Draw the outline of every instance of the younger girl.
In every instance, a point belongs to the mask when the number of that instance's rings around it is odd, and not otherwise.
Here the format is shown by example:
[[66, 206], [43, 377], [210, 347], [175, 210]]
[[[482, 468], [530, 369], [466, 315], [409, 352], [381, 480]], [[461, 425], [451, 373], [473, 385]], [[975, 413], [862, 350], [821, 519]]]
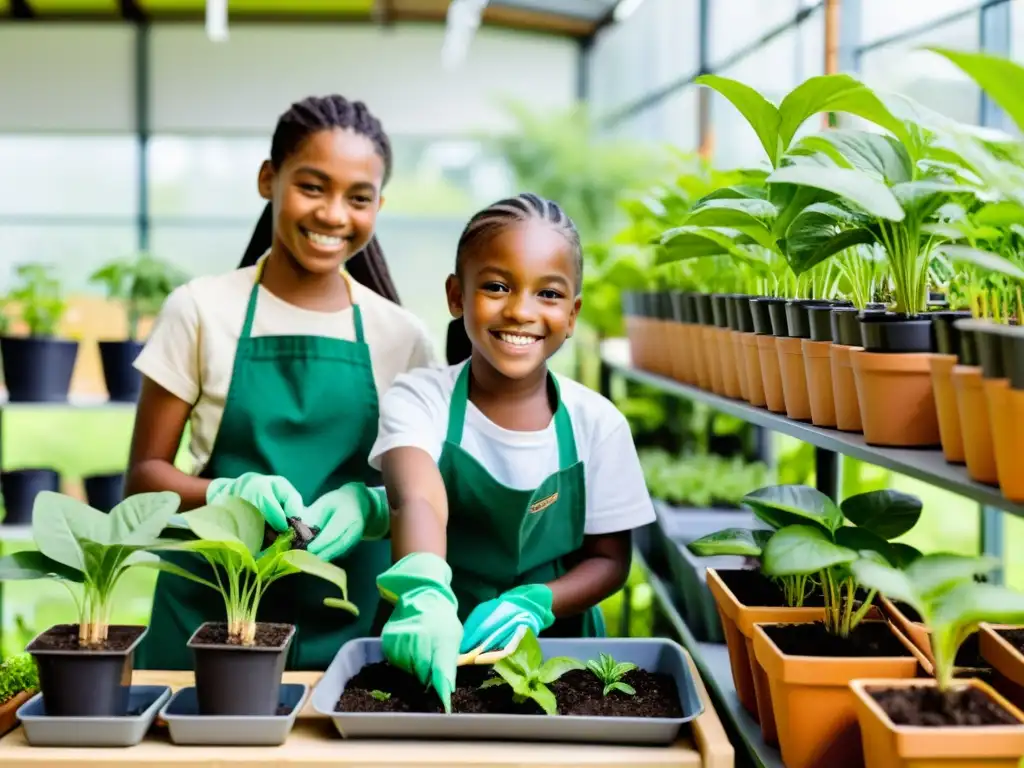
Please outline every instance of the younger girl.
[[377, 580], [382, 593], [395, 607], [381, 634], [388, 659], [434, 685], [447, 708], [459, 652], [476, 654], [502, 648], [527, 628], [549, 636], [603, 636], [599, 603], [624, 585], [631, 561], [631, 531], [655, 518], [627, 420], [608, 400], [577, 382], [551, 374], [546, 363], [573, 332], [581, 305], [582, 253], [575, 227], [558, 205], [529, 193], [495, 203], [472, 218], [458, 243], [455, 270], [446, 283], [452, 316], [463, 318], [471, 349], [469, 362], [399, 376], [382, 401], [380, 432], [370, 455], [370, 465], [381, 468], [392, 510], [392, 554], [396, 564]]
[[[294, 517], [319, 530], [306, 549], [347, 570], [350, 600], [360, 608], [359, 617], [321, 605], [333, 588], [301, 573], [275, 583], [260, 602], [260, 620], [296, 624], [287, 662], [288, 669], [324, 670], [344, 641], [367, 634], [379, 601], [375, 578], [389, 566], [387, 501], [367, 487], [380, 484], [380, 476], [366, 462], [377, 432], [379, 396], [399, 374], [433, 362], [432, 344], [420, 321], [398, 305], [378, 245], [369, 248], [391, 163], [390, 143], [379, 122], [363, 105], [335, 95], [296, 102], [280, 119], [258, 178], [258, 191], [271, 205], [264, 231], [272, 234], [268, 249], [255, 265], [193, 280], [170, 295], [136, 364], [144, 378], [134, 431], [126, 493], [167, 490], [180, 494], [183, 509], [196, 508], [227, 494], [243, 497], [260, 509], [270, 526], [282, 533]], [[212, 589], [163, 572], [158, 578], [150, 630], [135, 657], [140, 668], [189, 669], [193, 663], [186, 642], [203, 621], [225, 621], [223, 601]], [[173, 463], [186, 422], [191, 426], [192, 475], [178, 470]], [[368, 288], [349, 278], [343, 267], [352, 259], [380, 262], [361, 273], [376, 278]], [[168, 560], [210, 578], [206, 564], [197, 557], [175, 552]]]

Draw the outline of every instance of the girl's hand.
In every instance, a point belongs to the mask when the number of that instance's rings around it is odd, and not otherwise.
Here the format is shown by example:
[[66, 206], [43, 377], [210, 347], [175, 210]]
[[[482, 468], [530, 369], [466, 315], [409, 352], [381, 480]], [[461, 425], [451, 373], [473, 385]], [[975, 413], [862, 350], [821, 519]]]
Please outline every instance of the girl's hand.
[[511, 589], [497, 598], [481, 603], [471, 612], [465, 624], [465, 632], [460, 649], [461, 654], [480, 649], [481, 653], [504, 649], [509, 643], [522, 636], [525, 628], [531, 629], [536, 636], [555, 622], [552, 607], [553, 596], [550, 588], [542, 584], [530, 584]]
[[288, 519], [293, 517], [302, 519], [305, 509], [302, 497], [289, 481], [283, 477], [262, 475], [258, 473], [245, 473], [236, 478], [219, 478], [211, 481], [207, 490], [207, 503], [214, 503], [219, 497], [230, 496], [241, 498], [256, 507], [270, 526], [278, 533], [283, 533], [289, 530]]

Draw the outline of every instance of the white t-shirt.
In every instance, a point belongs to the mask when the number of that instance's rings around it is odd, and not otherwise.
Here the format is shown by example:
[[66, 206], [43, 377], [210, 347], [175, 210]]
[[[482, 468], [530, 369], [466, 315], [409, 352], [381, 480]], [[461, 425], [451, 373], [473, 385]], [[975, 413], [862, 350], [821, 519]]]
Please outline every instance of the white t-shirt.
[[[194, 407], [190, 416], [192, 472], [199, 475], [209, 458], [221, 420], [231, 379], [236, 350], [257, 268], [253, 266], [218, 275], [198, 277], [175, 290], [164, 303], [146, 343], [134, 366], [144, 375]], [[397, 375], [424, 366], [437, 366], [437, 356], [428, 331], [417, 317], [351, 278], [353, 300], [360, 306], [365, 340], [368, 345], [379, 399]], [[260, 286], [251, 334], [255, 336], [278, 335], [316, 335], [354, 341], [355, 335], [352, 307], [339, 312], [311, 311], [291, 305]]]
[[[585, 534], [590, 535], [619, 532], [642, 526], [656, 519], [627, 420], [608, 399], [581, 384], [556, 374], [563, 401], [570, 415], [579, 459], [585, 464], [586, 506]], [[418, 447], [438, 462], [447, 433], [450, 402], [457, 378], [466, 362], [452, 366], [419, 370], [398, 376], [382, 401], [378, 437], [368, 459], [372, 467], [380, 469], [382, 454], [399, 447]], [[534, 489], [558, 469], [558, 448], [554, 420], [542, 431], [514, 431], [499, 427], [470, 402], [467, 407], [461, 445], [502, 484], [520, 490]]]

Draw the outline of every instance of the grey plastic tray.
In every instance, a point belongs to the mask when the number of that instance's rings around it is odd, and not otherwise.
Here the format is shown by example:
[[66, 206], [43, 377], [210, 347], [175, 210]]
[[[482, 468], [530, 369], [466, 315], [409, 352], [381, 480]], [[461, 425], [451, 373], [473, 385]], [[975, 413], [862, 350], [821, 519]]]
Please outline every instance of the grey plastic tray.
[[539, 639], [544, 657], [569, 656], [585, 661], [598, 658], [600, 652], [610, 653], [619, 661], [629, 661], [648, 671], [672, 674], [678, 687], [683, 718], [607, 717], [483, 714], [365, 713], [343, 713], [335, 711], [336, 704], [348, 681], [363, 667], [383, 660], [380, 638], [360, 638], [348, 642], [342, 647], [314, 690], [311, 703], [317, 712], [331, 717], [340, 734], [346, 738], [389, 738], [505, 740], [667, 745], [677, 740], [680, 727], [702, 713], [703, 707], [682, 648], [671, 640], [652, 638]]
[[172, 742], [179, 745], [254, 746], [278, 746], [285, 742], [298, 714], [305, 702], [309, 689], [306, 684], [281, 684], [279, 699], [280, 706], [287, 709], [289, 713], [275, 716], [209, 716], [199, 715], [196, 691], [194, 687], [181, 688], [160, 712], [160, 718], [167, 722]]
[[128, 715], [119, 717], [47, 716], [41, 692], [20, 707], [16, 714], [23, 724], [27, 741], [33, 746], [64, 747], [131, 747], [141, 742], [163, 704], [170, 698], [171, 690], [168, 686], [150, 685], [136, 685], [131, 687], [128, 696]]

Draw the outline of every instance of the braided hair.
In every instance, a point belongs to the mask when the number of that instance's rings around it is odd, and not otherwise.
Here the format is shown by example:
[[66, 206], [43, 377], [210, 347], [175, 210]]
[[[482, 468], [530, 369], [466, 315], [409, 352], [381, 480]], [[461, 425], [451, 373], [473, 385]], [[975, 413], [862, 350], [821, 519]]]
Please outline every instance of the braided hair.
[[[296, 151], [309, 136], [322, 130], [349, 129], [370, 140], [384, 163], [384, 184], [390, 178], [392, 163], [392, 152], [389, 139], [380, 122], [361, 101], [350, 101], [339, 95], [335, 94], [324, 97], [309, 97], [293, 104], [279, 119], [271, 141], [270, 162], [276, 168], [280, 168], [289, 155]], [[377, 293], [397, 304], [400, 300], [386, 263], [382, 248], [375, 233], [366, 246], [348, 261], [346, 267], [351, 276]], [[252, 266], [271, 245], [273, 229], [272, 204], [268, 201], [256, 225], [238, 268]]]
[[[564, 236], [572, 248], [576, 269], [575, 289], [578, 296], [582, 288], [583, 272], [583, 255], [580, 237], [572, 220], [558, 204], [531, 193], [522, 193], [515, 197], [502, 199], [475, 214], [464, 228], [457, 245], [455, 270], [457, 275], [461, 276], [466, 254], [471, 248], [481, 245], [509, 227], [528, 221], [535, 220], [546, 222]], [[446, 348], [447, 363], [453, 365], [469, 358], [472, 348], [462, 316], [449, 323]]]

